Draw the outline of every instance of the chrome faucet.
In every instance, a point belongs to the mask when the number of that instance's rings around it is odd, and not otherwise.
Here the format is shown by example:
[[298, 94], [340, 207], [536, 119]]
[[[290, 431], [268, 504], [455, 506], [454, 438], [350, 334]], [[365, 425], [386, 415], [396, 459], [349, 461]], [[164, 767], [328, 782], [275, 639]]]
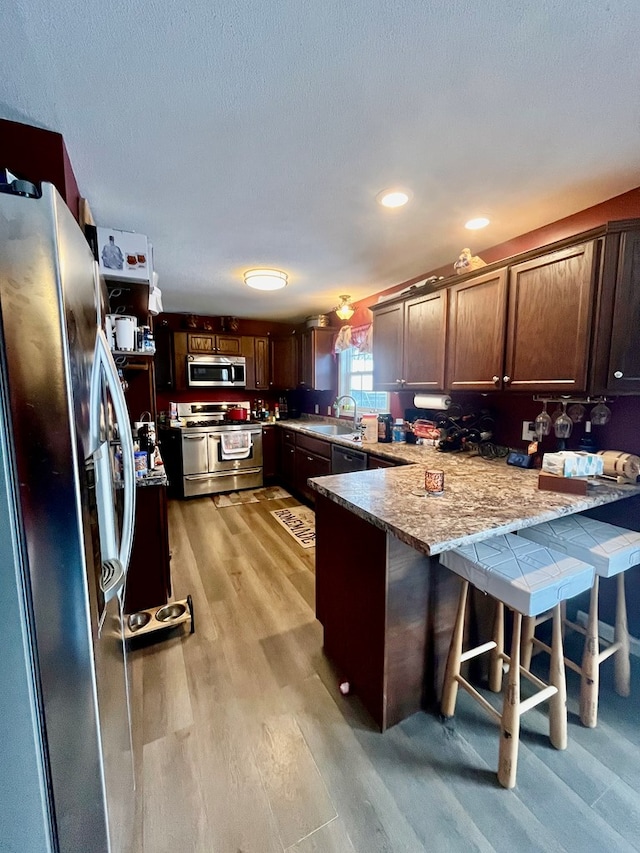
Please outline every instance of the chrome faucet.
[[342, 395], [335, 400], [334, 407], [336, 409], [336, 413], [337, 417], [340, 417], [340, 405], [341, 401], [346, 400], [351, 400], [353, 404], [353, 420], [354, 432], [358, 430], [357, 411], [357, 403], [354, 397], [350, 395]]

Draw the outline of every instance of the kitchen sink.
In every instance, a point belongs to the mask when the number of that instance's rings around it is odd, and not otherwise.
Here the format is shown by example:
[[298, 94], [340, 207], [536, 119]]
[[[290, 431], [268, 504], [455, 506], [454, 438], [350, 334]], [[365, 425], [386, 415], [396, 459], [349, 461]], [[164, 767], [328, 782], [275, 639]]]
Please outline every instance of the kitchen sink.
[[325, 435], [341, 436], [352, 435], [354, 434], [353, 426], [348, 426], [340, 424], [310, 424], [305, 425], [305, 429]]

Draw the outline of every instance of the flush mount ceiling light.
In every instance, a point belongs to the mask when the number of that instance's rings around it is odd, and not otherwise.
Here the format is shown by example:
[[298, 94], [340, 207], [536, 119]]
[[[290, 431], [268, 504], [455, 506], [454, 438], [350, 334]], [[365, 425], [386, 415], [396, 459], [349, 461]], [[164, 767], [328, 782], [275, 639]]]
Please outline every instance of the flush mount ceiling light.
[[346, 295], [339, 296], [340, 302], [339, 306], [335, 310], [336, 315], [342, 320], [349, 320], [353, 315], [355, 310], [351, 304], [350, 296]]
[[478, 230], [483, 228], [490, 224], [490, 220], [486, 217], [483, 216], [470, 219], [466, 222], [464, 227], [469, 230]]
[[400, 188], [393, 189], [388, 189], [380, 192], [376, 197], [379, 204], [388, 208], [395, 208], [403, 206], [410, 200], [412, 194], [408, 190]]
[[244, 281], [247, 286], [259, 290], [267, 291], [280, 289], [286, 287], [288, 280], [288, 275], [284, 272], [279, 270], [262, 268], [260, 269], [251, 269], [244, 272]]

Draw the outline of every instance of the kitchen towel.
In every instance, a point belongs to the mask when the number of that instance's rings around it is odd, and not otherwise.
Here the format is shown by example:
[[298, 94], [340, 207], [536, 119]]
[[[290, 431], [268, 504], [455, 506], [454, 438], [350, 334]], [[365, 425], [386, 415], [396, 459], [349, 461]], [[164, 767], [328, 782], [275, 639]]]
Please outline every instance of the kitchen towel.
[[414, 404], [415, 408], [436, 410], [447, 410], [451, 404], [451, 397], [447, 395], [437, 395], [414, 395]]
[[223, 460], [247, 458], [250, 454], [252, 445], [250, 432], [242, 431], [236, 431], [232, 432], [226, 432], [221, 434], [221, 456]]

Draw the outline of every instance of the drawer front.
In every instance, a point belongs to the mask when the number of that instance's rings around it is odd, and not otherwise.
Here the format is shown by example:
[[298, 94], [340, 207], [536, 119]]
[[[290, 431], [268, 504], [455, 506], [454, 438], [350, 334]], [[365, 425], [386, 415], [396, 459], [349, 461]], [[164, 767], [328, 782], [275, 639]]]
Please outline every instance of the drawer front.
[[331, 459], [331, 447], [330, 442], [300, 433], [297, 433], [297, 447], [310, 452], [320, 457], [327, 459]]
[[209, 465], [208, 460], [207, 435], [204, 432], [195, 434], [183, 434], [182, 439], [182, 455], [183, 475], [189, 475], [201, 474], [208, 472]]
[[371, 469], [384, 468], [391, 467], [395, 467], [397, 463], [387, 459], [381, 457], [369, 455], [368, 468]]
[[281, 440], [283, 444], [289, 445], [295, 447], [296, 443], [296, 433], [291, 430], [284, 429], [281, 433]]

